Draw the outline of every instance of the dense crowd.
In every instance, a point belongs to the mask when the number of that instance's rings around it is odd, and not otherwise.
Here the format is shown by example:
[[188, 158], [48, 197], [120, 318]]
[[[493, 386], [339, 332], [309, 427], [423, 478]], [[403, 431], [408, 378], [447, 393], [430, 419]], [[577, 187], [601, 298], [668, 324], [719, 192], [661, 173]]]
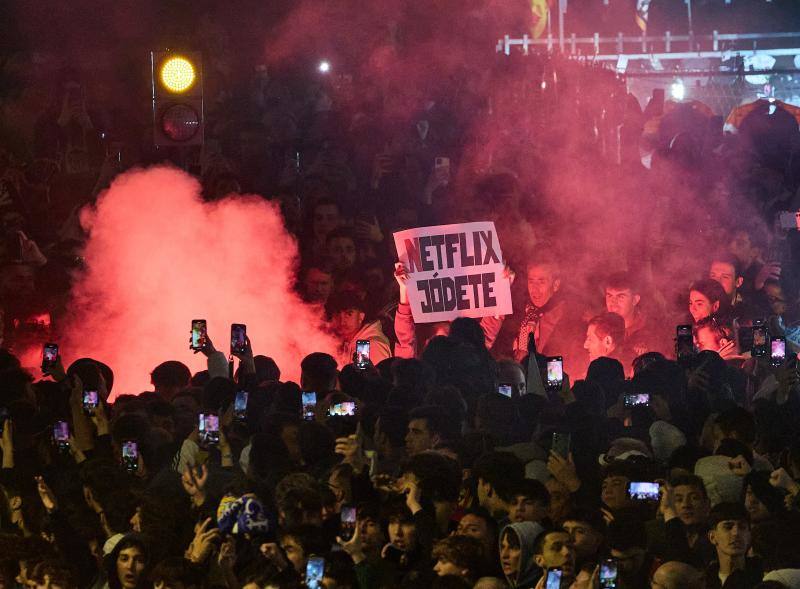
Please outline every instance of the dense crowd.
[[[84, 268], [79, 214], [126, 168], [158, 162], [146, 116], [114, 112], [97, 81], [65, 69], [29, 132], [0, 136], [0, 212], [4, 229], [0, 278], [0, 455], [0, 588], [355, 589], [403, 588], [800, 588], [800, 400], [797, 359], [800, 342], [800, 239], [781, 212], [798, 210], [800, 131], [790, 113], [766, 104], [731, 135], [694, 105], [667, 103], [656, 93], [643, 110], [614, 74], [587, 65], [544, 61], [535, 64], [535, 83], [516, 83], [511, 65], [489, 74], [468, 70], [424, 91], [411, 85], [371, 85], [347, 75], [308, 78], [259, 68], [231, 93], [216, 89], [210, 65], [204, 147], [187, 158], [168, 153], [200, 178], [206, 201], [252, 192], [277, 201], [300, 252], [295, 291], [326, 320], [339, 347], [302, 358], [300, 383], [281, 381], [282, 367], [244, 338], [229, 364], [227, 333], [200, 333], [195, 348], [207, 357], [208, 369], [194, 374], [176, 358], [152, 369], [152, 391], [114, 390], [114, 366], [86, 357], [65, 368], [56, 352], [40, 369], [21, 366], [22, 351], [59, 339], [72, 285]], [[514, 315], [416, 325], [408, 299], [409, 270], [396, 260], [392, 232], [425, 225], [492, 220], [497, 226], [512, 287]], [[356, 348], [359, 341], [370, 342], [366, 357]], [[550, 369], [560, 356], [564, 375]]]

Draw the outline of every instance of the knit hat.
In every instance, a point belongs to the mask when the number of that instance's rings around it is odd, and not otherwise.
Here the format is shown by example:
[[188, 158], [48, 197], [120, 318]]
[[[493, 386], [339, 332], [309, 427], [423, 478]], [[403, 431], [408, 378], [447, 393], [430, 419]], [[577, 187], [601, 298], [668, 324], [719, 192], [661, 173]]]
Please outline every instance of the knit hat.
[[685, 445], [687, 441], [683, 432], [670, 423], [663, 421], [655, 421], [648, 430], [654, 457], [658, 462], [663, 464], [667, 462], [675, 450]]
[[220, 532], [236, 534], [256, 533], [263, 534], [269, 530], [269, 523], [264, 506], [254, 495], [245, 495], [237, 499], [231, 496], [223, 497], [217, 512], [218, 525]]
[[599, 456], [598, 460], [601, 466], [607, 466], [615, 461], [624, 461], [636, 456], [647, 458], [652, 458], [651, 454], [645, 443], [640, 440], [633, 438], [623, 437], [614, 440], [606, 453]]

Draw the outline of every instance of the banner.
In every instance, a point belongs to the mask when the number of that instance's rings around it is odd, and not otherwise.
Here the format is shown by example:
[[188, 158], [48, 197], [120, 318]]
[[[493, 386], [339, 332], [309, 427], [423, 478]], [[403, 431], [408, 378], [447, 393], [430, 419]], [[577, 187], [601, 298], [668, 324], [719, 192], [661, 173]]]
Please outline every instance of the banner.
[[454, 320], [459, 317], [478, 317], [507, 315], [512, 313], [512, 307], [509, 280], [504, 277], [504, 263], [498, 237], [493, 222], [476, 222], [418, 228], [397, 232], [394, 237], [399, 258], [409, 272], [408, 297], [415, 324]]

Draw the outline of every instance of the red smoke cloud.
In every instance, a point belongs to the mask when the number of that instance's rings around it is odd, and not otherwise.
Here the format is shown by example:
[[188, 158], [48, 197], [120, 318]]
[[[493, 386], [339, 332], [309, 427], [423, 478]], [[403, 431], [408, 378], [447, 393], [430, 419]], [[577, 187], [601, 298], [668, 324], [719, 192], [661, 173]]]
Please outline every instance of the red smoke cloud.
[[90, 235], [85, 252], [87, 270], [73, 288], [72, 312], [61, 344], [65, 362], [86, 355], [110, 364], [115, 373], [114, 395], [151, 390], [149, 374], [156, 365], [167, 360], [179, 360], [195, 371], [205, 369], [205, 358], [188, 350], [190, 323], [193, 318], [207, 318], [211, 338], [218, 350], [228, 352], [231, 323], [246, 323], [255, 353], [273, 357], [287, 379], [298, 379], [300, 359], [312, 351], [333, 350], [332, 340], [322, 331], [319, 312], [303, 303], [291, 289], [298, 252], [296, 242], [286, 231], [278, 208], [257, 196], [236, 196], [212, 203], [201, 202], [199, 182], [179, 170], [163, 167], [132, 171], [118, 177], [93, 208], [84, 211], [82, 222]]

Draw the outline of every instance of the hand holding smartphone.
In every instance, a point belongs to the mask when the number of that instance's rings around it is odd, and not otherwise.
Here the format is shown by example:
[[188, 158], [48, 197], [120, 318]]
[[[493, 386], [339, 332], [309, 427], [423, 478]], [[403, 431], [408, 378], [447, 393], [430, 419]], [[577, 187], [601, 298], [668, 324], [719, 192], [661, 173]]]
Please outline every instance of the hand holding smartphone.
[[322, 586], [322, 582], [324, 575], [325, 563], [325, 559], [321, 557], [311, 556], [307, 562], [305, 583], [308, 589], [320, 589]]
[[129, 472], [134, 472], [138, 471], [139, 463], [138, 445], [136, 441], [124, 441], [122, 447], [122, 459], [123, 467]]
[[248, 391], [242, 390], [236, 393], [234, 404], [234, 420], [243, 421], [246, 419], [249, 394]]
[[59, 352], [59, 348], [58, 344], [52, 343], [46, 343], [43, 348], [42, 361], [41, 367], [43, 374], [49, 374], [50, 370], [55, 366], [58, 361]]
[[563, 361], [561, 356], [556, 356], [547, 358], [547, 365], [546, 386], [549, 391], [560, 391], [563, 385]]
[[355, 367], [360, 370], [365, 370], [370, 364], [370, 340], [358, 340], [356, 343], [356, 349], [354, 361]]
[[547, 574], [545, 582], [545, 589], [561, 589], [562, 579], [562, 569], [558, 568], [552, 568], [547, 570]]
[[568, 459], [570, 451], [571, 441], [571, 434], [567, 433], [554, 432], [552, 436], [551, 450], [565, 459]]
[[60, 452], [65, 452], [69, 451], [70, 445], [69, 441], [70, 435], [69, 423], [65, 421], [57, 421], [53, 426], [53, 440], [56, 447]]
[[346, 505], [342, 507], [341, 513], [340, 536], [342, 540], [346, 542], [352, 539], [355, 533], [357, 518], [357, 507], [350, 505]]
[[219, 417], [215, 414], [201, 414], [199, 416], [198, 429], [201, 442], [211, 445], [219, 443]]
[[208, 339], [207, 330], [207, 323], [205, 319], [193, 319], [191, 326], [191, 338], [190, 349], [197, 352], [202, 351], [207, 344]]
[[246, 325], [242, 324], [231, 324], [231, 354], [236, 355], [243, 354], [247, 349], [247, 344]]
[[301, 397], [302, 405], [302, 418], [307, 421], [313, 421], [315, 418], [315, 412], [317, 400], [316, 397], [316, 392], [303, 392]]

